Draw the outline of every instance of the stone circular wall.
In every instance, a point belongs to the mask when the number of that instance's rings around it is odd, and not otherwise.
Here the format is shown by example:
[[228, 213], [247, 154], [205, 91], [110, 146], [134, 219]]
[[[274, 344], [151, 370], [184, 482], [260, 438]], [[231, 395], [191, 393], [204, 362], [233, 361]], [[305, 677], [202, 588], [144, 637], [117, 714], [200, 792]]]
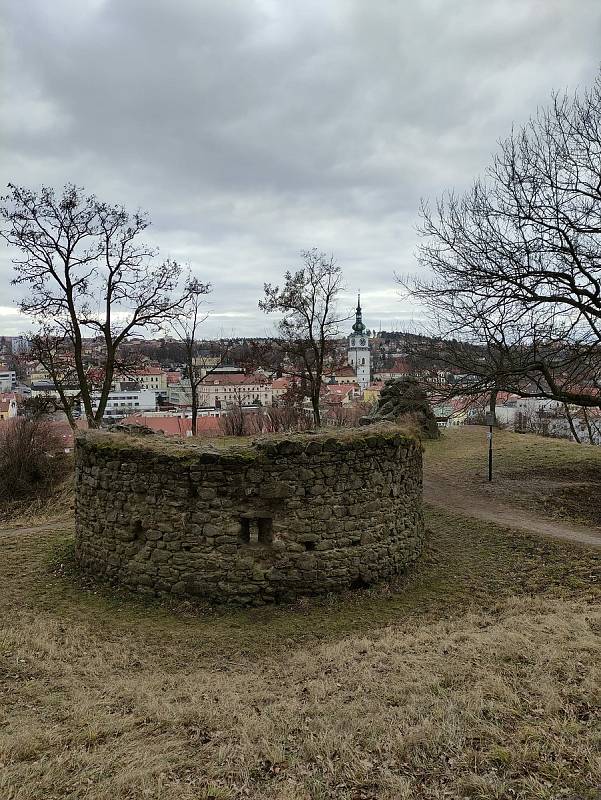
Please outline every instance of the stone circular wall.
[[423, 541], [421, 444], [396, 426], [375, 426], [345, 431], [265, 437], [244, 443], [211, 445], [201, 440], [176, 440], [157, 435], [141, 436], [94, 431], [78, 437], [76, 449], [76, 555], [82, 569], [128, 588], [155, 594], [167, 593], [206, 597], [218, 602], [257, 603], [369, 584], [399, 571], [419, 556]]

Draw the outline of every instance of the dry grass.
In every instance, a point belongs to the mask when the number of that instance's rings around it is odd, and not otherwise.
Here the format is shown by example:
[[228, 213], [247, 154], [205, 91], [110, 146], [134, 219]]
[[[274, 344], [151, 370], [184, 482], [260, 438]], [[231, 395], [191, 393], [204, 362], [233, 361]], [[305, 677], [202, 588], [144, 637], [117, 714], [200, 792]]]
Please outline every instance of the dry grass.
[[0, 606], [0, 799], [5, 800], [277, 800], [380, 800], [472, 798], [512, 800], [599, 800], [601, 789], [601, 553], [558, 541], [537, 539], [477, 521], [430, 510], [428, 547], [416, 568], [394, 584], [374, 590], [300, 602], [293, 606], [233, 611], [153, 603], [77, 583], [68, 568], [57, 569], [49, 563], [58, 556], [68, 565], [72, 536], [70, 531], [0, 535]]
[[303, 798], [524, 798], [593, 797], [601, 782], [599, 710], [601, 675], [601, 611], [568, 601], [545, 602], [521, 598], [509, 603], [493, 615], [473, 612], [455, 620], [385, 629], [376, 634], [291, 650], [253, 662], [198, 666], [184, 643], [189, 660], [175, 664], [167, 653], [163, 661], [127, 635], [101, 640], [85, 625], [70, 627], [46, 615], [21, 613], [1, 639], [3, 689], [11, 684], [0, 723], [1, 793], [8, 800], [71, 798], [179, 798], [218, 797]]
[[74, 505], [73, 478], [72, 469], [66, 478], [57, 486], [53, 490], [50, 496], [43, 495], [27, 500], [1, 503], [0, 511], [0, 522], [10, 528], [62, 522], [69, 524], [72, 517]]
[[426, 443], [426, 469], [430, 476], [458, 486], [477, 490], [483, 496], [519, 504], [526, 508], [534, 508], [543, 516], [601, 526], [601, 447], [578, 444], [564, 440], [546, 438], [530, 434], [517, 434], [500, 430], [494, 432], [494, 482], [487, 484], [487, 429], [482, 425], [446, 430], [441, 440]]

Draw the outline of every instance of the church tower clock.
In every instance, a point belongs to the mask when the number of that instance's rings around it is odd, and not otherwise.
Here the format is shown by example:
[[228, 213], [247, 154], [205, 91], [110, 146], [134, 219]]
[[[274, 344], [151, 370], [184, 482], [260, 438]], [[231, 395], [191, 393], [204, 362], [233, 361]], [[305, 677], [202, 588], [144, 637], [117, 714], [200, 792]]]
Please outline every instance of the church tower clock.
[[359, 294], [356, 312], [356, 320], [352, 327], [352, 332], [349, 337], [348, 352], [348, 363], [354, 368], [357, 378], [357, 382], [363, 391], [370, 384], [371, 378], [371, 359], [368, 338], [366, 328], [362, 321], [362, 313]]

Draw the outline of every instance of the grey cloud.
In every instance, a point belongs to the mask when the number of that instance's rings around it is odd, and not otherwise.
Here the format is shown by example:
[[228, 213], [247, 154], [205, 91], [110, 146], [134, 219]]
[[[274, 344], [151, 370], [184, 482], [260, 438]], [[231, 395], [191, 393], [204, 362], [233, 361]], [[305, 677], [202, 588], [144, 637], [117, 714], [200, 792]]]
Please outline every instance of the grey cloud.
[[[405, 319], [413, 313], [396, 295], [392, 272], [412, 269], [418, 201], [452, 187], [460, 189], [484, 168], [498, 138], [548, 100], [552, 88], [573, 88], [591, 81], [597, 69], [601, 11], [597, 0], [469, 0], [459, 3], [427, 0], [411, 3], [340, 0], [282, 3], [272, 0], [201, 1], [131, 0], [31, 0], [14, 6], [4, 16], [7, 79], [2, 90], [5, 150], [0, 178], [30, 185], [74, 181], [110, 200], [148, 209], [153, 219], [152, 235], [164, 253], [190, 262], [215, 288], [212, 300], [216, 313], [233, 313], [238, 333], [262, 332], [269, 323], [255, 310], [263, 280], [272, 280], [298, 261], [298, 250], [314, 245], [337, 255], [352, 289], [361, 286], [372, 321]], [[9, 305], [8, 258], [4, 252], [0, 261], [0, 306]]]

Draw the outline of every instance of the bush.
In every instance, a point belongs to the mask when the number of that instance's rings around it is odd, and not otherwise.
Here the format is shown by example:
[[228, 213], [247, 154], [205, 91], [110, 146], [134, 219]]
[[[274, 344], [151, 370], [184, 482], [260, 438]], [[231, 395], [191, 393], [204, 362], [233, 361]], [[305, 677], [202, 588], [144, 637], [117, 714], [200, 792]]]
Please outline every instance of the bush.
[[7, 421], [0, 426], [0, 501], [14, 501], [47, 495], [53, 487], [63, 479], [68, 468], [69, 460], [63, 452], [63, 445], [47, 422], [22, 418], [17, 418]]

